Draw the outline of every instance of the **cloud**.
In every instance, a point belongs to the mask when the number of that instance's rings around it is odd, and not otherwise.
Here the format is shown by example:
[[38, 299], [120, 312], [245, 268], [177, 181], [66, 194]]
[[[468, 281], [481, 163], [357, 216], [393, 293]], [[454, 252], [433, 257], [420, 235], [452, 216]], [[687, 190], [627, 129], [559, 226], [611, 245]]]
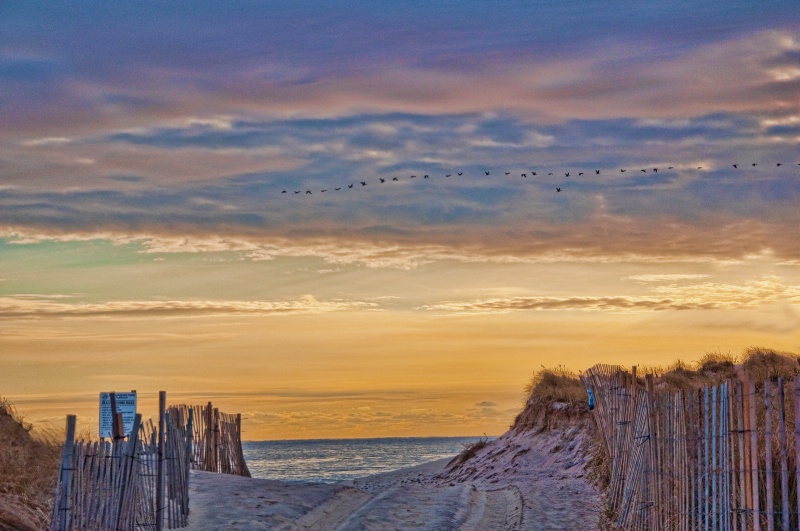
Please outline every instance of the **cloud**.
[[377, 303], [340, 300], [318, 300], [309, 294], [299, 299], [286, 301], [200, 300], [144, 301], [129, 300], [94, 303], [77, 302], [73, 303], [55, 302], [51, 300], [64, 297], [43, 295], [37, 298], [27, 295], [22, 297], [8, 296], [0, 297], [0, 315], [6, 318], [79, 317], [126, 317], [137, 318], [153, 316], [163, 316], [186, 317], [212, 315], [234, 315], [249, 314], [268, 315], [313, 314], [360, 309], [372, 309], [377, 307]]
[[688, 303], [666, 299], [661, 299], [650, 297], [618, 297], [528, 297], [498, 298], [460, 302], [445, 302], [421, 306], [417, 309], [423, 310], [450, 313], [507, 313], [513, 311], [546, 310], [577, 311], [600, 311], [629, 312], [663, 310], [683, 310], [716, 309], [721, 307], [713, 302], [693, 303]]
[[711, 276], [707, 274], [641, 274], [639, 275], [633, 275], [625, 277], [625, 279], [648, 283], [655, 282], [666, 282], [685, 281], [700, 280]]
[[[678, 310], [722, 310], [751, 309], [770, 304], [800, 304], [800, 285], [787, 285], [780, 277], [768, 276], [761, 279], [740, 283], [718, 283], [674, 284], [654, 286], [649, 290], [655, 295], [638, 296], [568, 297], [514, 297], [481, 299], [466, 301], [449, 301], [419, 306], [419, 310], [449, 313], [505, 313], [516, 311], [546, 310], [632, 312]], [[654, 275], [659, 283], [670, 278], [666, 275]], [[687, 280], [683, 275], [673, 275], [672, 281], [677, 277]], [[707, 275], [697, 275], [701, 278]]]

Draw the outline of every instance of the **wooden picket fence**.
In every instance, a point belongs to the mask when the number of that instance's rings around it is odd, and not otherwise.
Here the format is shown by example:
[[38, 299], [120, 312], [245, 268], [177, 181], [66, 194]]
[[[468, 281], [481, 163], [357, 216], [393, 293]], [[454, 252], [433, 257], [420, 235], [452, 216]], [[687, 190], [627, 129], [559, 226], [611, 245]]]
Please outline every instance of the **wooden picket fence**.
[[241, 435], [241, 414], [226, 414], [213, 407], [212, 403], [208, 402], [206, 406], [179, 405], [170, 407], [171, 415], [175, 418], [178, 426], [186, 426], [189, 418], [193, 418], [193, 453], [191, 457], [192, 469], [251, 477], [243, 453]]
[[703, 530], [746, 531], [800, 530], [800, 377], [793, 378], [791, 395], [783, 378], [775, 378], [756, 383], [749, 375], [741, 371], [739, 378], [723, 382], [718, 385], [674, 392], [659, 390], [652, 375], [646, 375], [643, 381], [636, 376], [636, 368], [629, 372], [618, 366], [597, 365], [580, 377], [595, 398], [594, 418], [610, 463], [609, 507], [618, 527], [632, 531]]

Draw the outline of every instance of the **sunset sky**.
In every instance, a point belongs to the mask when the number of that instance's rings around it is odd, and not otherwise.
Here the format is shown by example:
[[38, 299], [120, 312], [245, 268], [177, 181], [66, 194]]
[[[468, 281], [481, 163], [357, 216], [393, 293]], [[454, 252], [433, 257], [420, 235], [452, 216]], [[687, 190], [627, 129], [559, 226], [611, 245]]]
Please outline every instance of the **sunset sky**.
[[0, 3], [0, 390], [28, 419], [62, 425], [65, 413], [79, 414], [79, 429], [97, 430], [98, 392], [139, 390], [141, 413], [153, 415], [159, 389], [167, 390], [169, 403], [213, 401], [222, 411], [243, 413], [246, 439], [501, 434], [521, 409], [524, 386], [542, 365], [582, 370], [596, 363], [654, 365], [696, 360], [708, 351], [737, 354], [754, 345], [800, 353], [800, 12], [797, 0], [768, 2], [450, 2], [404, 1], [328, 3], [300, 1], [154, 2], [11, 2]]

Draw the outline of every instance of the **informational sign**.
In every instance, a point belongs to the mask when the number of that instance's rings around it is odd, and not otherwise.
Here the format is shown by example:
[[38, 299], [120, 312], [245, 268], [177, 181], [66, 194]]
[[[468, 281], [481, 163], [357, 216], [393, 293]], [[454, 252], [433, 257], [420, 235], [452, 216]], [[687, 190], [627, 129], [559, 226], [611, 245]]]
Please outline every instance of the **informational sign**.
[[[123, 428], [122, 436], [128, 436], [132, 430], [137, 410], [137, 396], [135, 391], [115, 394], [116, 412], [122, 414]], [[110, 392], [102, 392], [100, 396], [99, 421], [99, 434], [101, 438], [109, 438], [113, 436], [113, 415], [111, 405]]]

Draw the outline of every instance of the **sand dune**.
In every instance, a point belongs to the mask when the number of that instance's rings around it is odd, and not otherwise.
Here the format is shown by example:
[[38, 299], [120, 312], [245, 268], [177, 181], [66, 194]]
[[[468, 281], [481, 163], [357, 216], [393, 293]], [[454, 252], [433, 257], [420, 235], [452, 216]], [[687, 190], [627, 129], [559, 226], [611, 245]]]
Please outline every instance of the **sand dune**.
[[189, 529], [201, 531], [246, 530], [401, 530], [412, 529], [443, 530], [532, 530], [596, 529], [601, 504], [600, 495], [586, 477], [587, 454], [585, 429], [578, 425], [539, 433], [512, 430], [483, 448], [465, 462], [448, 466], [448, 460], [440, 460], [415, 467], [335, 484], [294, 483], [193, 472], [191, 483], [191, 509]]

